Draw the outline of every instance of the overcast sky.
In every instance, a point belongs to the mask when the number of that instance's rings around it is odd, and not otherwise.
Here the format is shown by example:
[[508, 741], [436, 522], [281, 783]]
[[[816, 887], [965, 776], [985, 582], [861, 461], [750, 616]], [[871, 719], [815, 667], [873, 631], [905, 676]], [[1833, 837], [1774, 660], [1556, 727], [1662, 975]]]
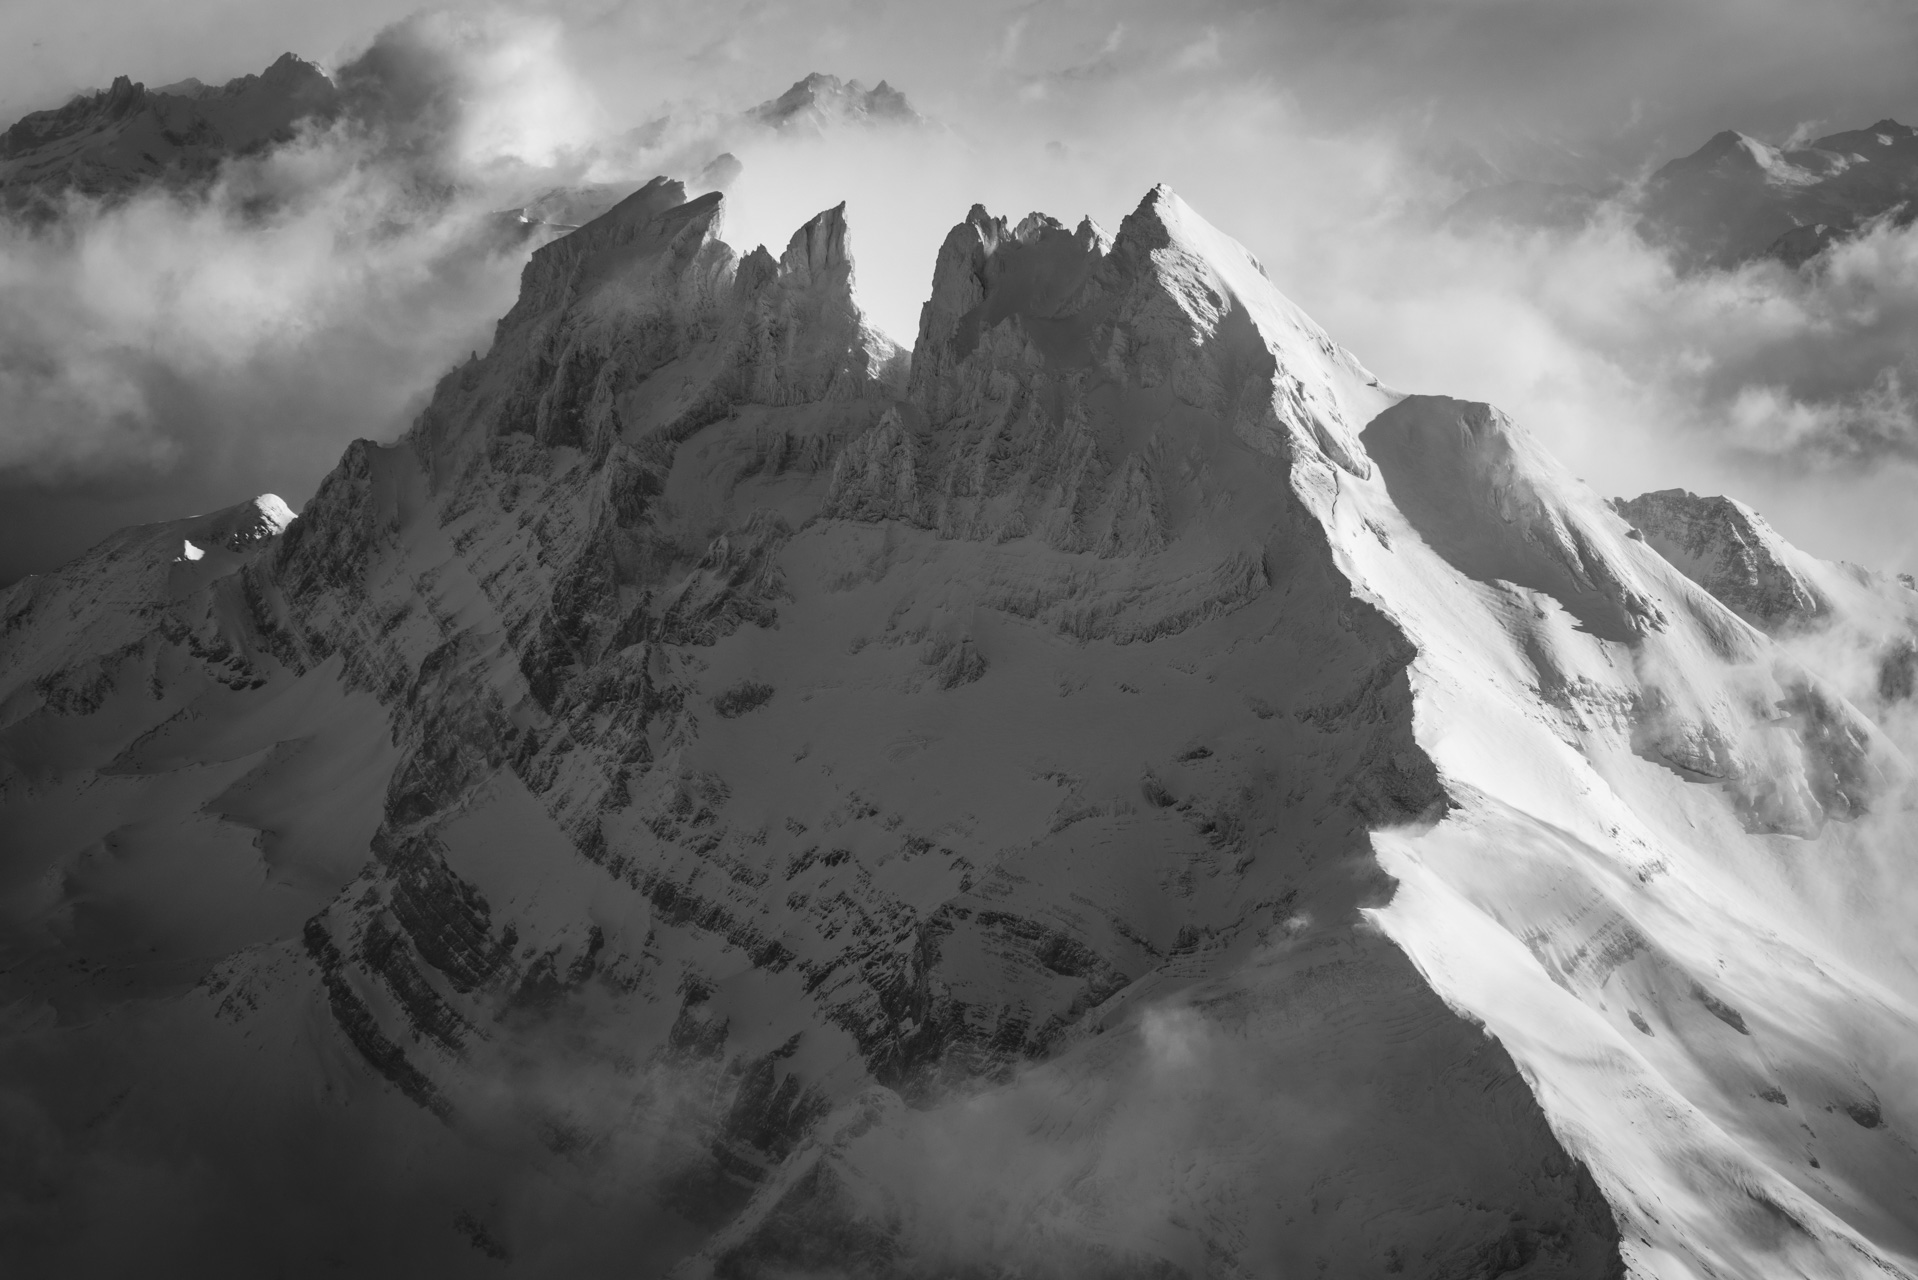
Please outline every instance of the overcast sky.
[[[927, 136], [876, 135], [755, 146], [729, 199], [728, 239], [774, 244], [816, 210], [847, 199], [862, 296], [880, 324], [908, 343], [939, 239], [975, 200], [1014, 218], [1033, 208], [1112, 226], [1158, 180], [1262, 256], [1279, 284], [1395, 386], [1498, 401], [1608, 494], [1679, 484], [1746, 497], [1814, 552], [1911, 569], [1913, 414], [1888, 352], [1918, 348], [1918, 253], [1908, 239], [1872, 245], [1829, 287], [1769, 276], [1678, 282], [1617, 227], [1568, 243], [1469, 246], [1431, 232], [1434, 215], [1468, 187], [1504, 178], [1627, 181], [1729, 126], [1770, 139], [1918, 114], [1918, 4], [1877, 0], [1317, 0], [1269, 4], [1073, 0], [1016, 4], [576, 0], [550, 4], [461, 6], [425, 31], [463, 65], [462, 163], [492, 182], [500, 158], [545, 163], [673, 109], [682, 117], [737, 111], [814, 70], [894, 83], [939, 127]], [[171, 205], [101, 216], [61, 255], [38, 242], [0, 239], [0, 580], [64, 557], [116, 524], [205, 509], [271, 486], [298, 505], [353, 436], [392, 437], [445, 366], [485, 339], [510, 297], [517, 264], [449, 266], [449, 237], [427, 226], [399, 239], [359, 237], [380, 197], [358, 189], [351, 198], [312, 200], [266, 230]], [[0, 6], [0, 120], [127, 75], [151, 85], [256, 72], [285, 50], [339, 67], [415, 7], [381, 0], [290, 4], [235, 0], [70, 0]], [[1892, 445], [1845, 457], [1825, 439], [1859, 412], [1885, 416]], [[57, 379], [8, 401], [8, 368], [57, 366]]]

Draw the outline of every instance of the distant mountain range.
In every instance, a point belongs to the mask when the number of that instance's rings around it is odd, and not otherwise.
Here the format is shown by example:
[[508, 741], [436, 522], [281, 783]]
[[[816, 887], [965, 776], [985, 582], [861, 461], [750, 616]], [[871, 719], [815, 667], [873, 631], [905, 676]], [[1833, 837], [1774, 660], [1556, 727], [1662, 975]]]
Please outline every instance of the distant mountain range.
[[837, 77], [814, 72], [800, 80], [779, 97], [766, 101], [746, 114], [749, 118], [779, 129], [819, 128], [847, 122], [877, 122], [912, 125], [925, 123], [923, 118], [913, 109], [904, 94], [883, 81], [869, 90], [859, 80], [843, 81]]
[[[843, 127], [920, 127], [928, 124], [901, 92], [882, 81], [870, 90], [857, 80], [845, 81], [833, 75], [810, 73], [778, 97], [694, 130], [694, 140], [676, 143], [682, 157], [711, 156], [709, 160], [687, 164], [691, 190], [720, 192], [730, 187], [744, 169], [741, 160], [725, 147], [738, 146], [761, 129], [789, 137], [818, 136]], [[628, 181], [570, 185], [544, 190], [515, 212], [523, 221], [570, 229], [591, 220], [643, 185], [642, 179]], [[628, 132], [621, 141], [641, 152], [671, 135], [679, 123], [670, 112]]]
[[[388, 121], [409, 98], [381, 82], [387, 72], [376, 59], [346, 67], [337, 77], [288, 52], [259, 75], [247, 75], [212, 88], [193, 78], [153, 90], [120, 76], [108, 90], [77, 97], [60, 108], [28, 114], [0, 135], [0, 211], [31, 223], [57, 217], [68, 194], [111, 203], [147, 189], [187, 191], [207, 187], [227, 163], [292, 141], [301, 126], [348, 118], [363, 124], [400, 123], [403, 133], [423, 128], [418, 120]], [[739, 175], [740, 161], [724, 149], [756, 129], [796, 135], [861, 125], [920, 126], [926, 123], [900, 91], [883, 82], [874, 87], [815, 72], [757, 106], [716, 119], [677, 144], [690, 160], [687, 176], [703, 189], [722, 189]], [[517, 211], [525, 222], [571, 228], [591, 219], [642, 185], [650, 171], [628, 181], [570, 185], [537, 191]], [[670, 114], [641, 125], [615, 143], [638, 152], [665, 137], [676, 121]], [[414, 102], [429, 121], [435, 113]]]
[[1670, 249], [1686, 268], [1727, 267], [1755, 259], [1772, 259], [1796, 268], [1878, 222], [1908, 225], [1918, 213], [1918, 130], [1887, 118], [1865, 129], [1830, 134], [1803, 145], [1776, 147], [1730, 130], [1716, 135], [1696, 152], [1663, 165], [1641, 188], [1597, 190], [1573, 185], [1515, 182], [1473, 191], [1459, 201], [1445, 215], [1454, 226], [1467, 227], [1496, 223], [1532, 227], [1567, 227], [1584, 223], [1609, 201], [1623, 206], [1647, 241]]
[[33, 220], [58, 214], [60, 198], [68, 193], [110, 201], [149, 187], [186, 188], [210, 181], [225, 161], [290, 141], [298, 124], [337, 112], [342, 98], [332, 79], [316, 65], [288, 53], [258, 75], [244, 76], [212, 89], [193, 79], [152, 90], [121, 76], [107, 90], [74, 99], [61, 108], [29, 114], [0, 134], [0, 209]]

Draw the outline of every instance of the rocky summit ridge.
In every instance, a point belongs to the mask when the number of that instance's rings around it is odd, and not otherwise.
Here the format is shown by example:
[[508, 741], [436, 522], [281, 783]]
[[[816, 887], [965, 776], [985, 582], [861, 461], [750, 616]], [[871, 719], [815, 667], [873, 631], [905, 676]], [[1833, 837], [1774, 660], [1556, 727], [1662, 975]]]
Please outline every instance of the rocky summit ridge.
[[[355, 443], [296, 520], [271, 504], [129, 534], [63, 570], [0, 592], [0, 799], [8, 1176], [0, 1249], [70, 1275], [132, 1265], [373, 1274], [1455, 1276], [1903, 1275], [1915, 1267], [1918, 1112], [1896, 1069], [1918, 1041], [1897, 891], [1910, 875], [1880, 839], [1904, 810], [1911, 767], [1887, 730], [1911, 689], [1855, 687], [1801, 631], [1763, 630], [1707, 550], [1678, 554], [1666, 503], [1607, 505], [1492, 407], [1389, 390], [1281, 294], [1247, 250], [1156, 187], [1117, 229], [971, 211], [942, 244], [912, 353], [897, 350], [859, 314], [843, 205], [810, 219], [778, 254], [722, 241], [723, 197], [658, 179], [532, 255], [490, 350], [449, 372], [403, 440]], [[1867, 577], [1832, 595], [1830, 609], [1893, 644], [1900, 587]]]

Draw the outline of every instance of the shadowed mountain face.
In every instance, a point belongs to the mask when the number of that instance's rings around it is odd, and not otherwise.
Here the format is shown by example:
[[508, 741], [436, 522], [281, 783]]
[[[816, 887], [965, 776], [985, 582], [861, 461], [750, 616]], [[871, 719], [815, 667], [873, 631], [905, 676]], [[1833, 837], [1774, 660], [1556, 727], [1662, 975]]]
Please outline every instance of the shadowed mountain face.
[[1868, 999], [1843, 981], [1875, 921], [1753, 869], [1793, 840], [1856, 891], [1882, 871], [1855, 842], [1909, 776], [1897, 747], [1815, 670], [1748, 626], [1488, 406], [1392, 394], [1277, 291], [1245, 250], [1159, 188], [1117, 230], [972, 212], [945, 239], [910, 358], [863, 322], [842, 208], [820, 213], [776, 256], [719, 239], [720, 200], [659, 179], [533, 255], [490, 351], [450, 372], [405, 440], [356, 444], [290, 526], [272, 502], [134, 532], [0, 596], [0, 943], [5, 949], [0, 1251], [29, 1270], [113, 1274], [132, 1266], [288, 1273], [761, 1276], [1566, 1276], [1899, 1272], [1918, 1226], [1889, 1188], [1910, 1184], [1918, 1113], [1888, 1066], [1918, 1038], [1899, 998]]
[[75, 98], [62, 108], [26, 115], [0, 135], [0, 209], [31, 221], [57, 216], [66, 193], [98, 199], [121, 198], [152, 186], [184, 188], [209, 182], [224, 162], [289, 140], [301, 120], [326, 117], [339, 106], [339, 93], [325, 71], [288, 53], [259, 75], [247, 75], [212, 89], [192, 80], [154, 90], [120, 76], [107, 91]]

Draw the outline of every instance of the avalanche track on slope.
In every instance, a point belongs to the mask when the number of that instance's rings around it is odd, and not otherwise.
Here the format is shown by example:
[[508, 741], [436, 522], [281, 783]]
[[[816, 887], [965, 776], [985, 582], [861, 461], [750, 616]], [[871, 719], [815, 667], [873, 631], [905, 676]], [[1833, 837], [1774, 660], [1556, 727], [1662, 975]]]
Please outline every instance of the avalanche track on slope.
[[0, 598], [7, 1174], [0, 1229], [9, 1257], [78, 1274], [145, 1264], [374, 1274], [1650, 1276], [1907, 1274], [1914, 1264], [1913, 974], [1900, 924], [1906, 759], [1810, 648], [1758, 632], [1489, 407], [1391, 393], [1277, 291], [1245, 250], [1156, 188], [1117, 232], [973, 212], [945, 240], [909, 359], [859, 316], [842, 209], [819, 214], [776, 256], [719, 240], [720, 201], [659, 180], [534, 255], [490, 353], [448, 373], [412, 433], [391, 448], [358, 442], [292, 525], [226, 541], [190, 522], [135, 532]]

